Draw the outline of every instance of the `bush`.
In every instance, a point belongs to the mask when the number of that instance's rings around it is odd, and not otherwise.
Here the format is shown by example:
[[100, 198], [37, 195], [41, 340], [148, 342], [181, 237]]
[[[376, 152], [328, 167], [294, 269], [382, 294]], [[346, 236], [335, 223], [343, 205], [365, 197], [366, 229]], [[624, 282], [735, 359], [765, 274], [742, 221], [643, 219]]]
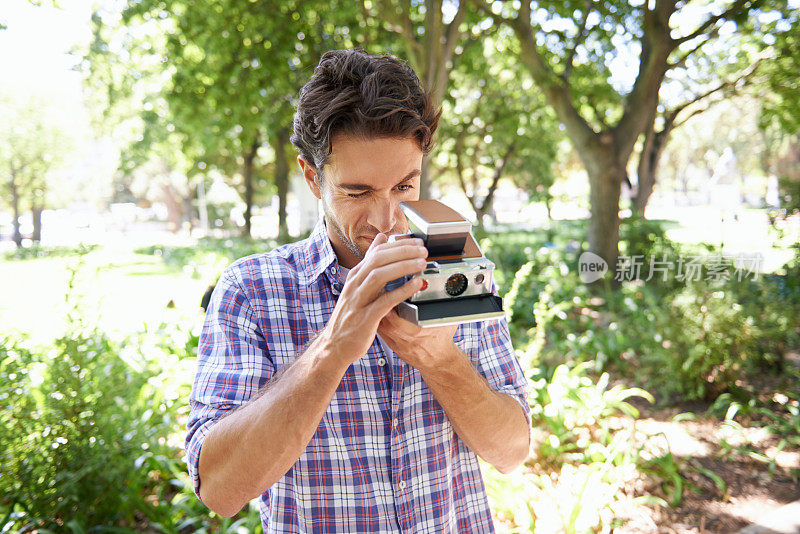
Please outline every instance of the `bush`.
[[532, 456], [526, 464], [528, 469], [508, 477], [499, 477], [487, 468], [487, 493], [500, 523], [516, 531], [543, 533], [556, 532], [608, 532], [625, 521], [617, 511], [646, 502], [666, 506], [666, 502], [658, 497], [634, 495], [631, 488], [642, 485], [646, 469], [666, 485], [682, 486], [686, 480], [680, 473], [683, 469], [669, 453], [664, 453], [651, 443], [651, 437], [636, 431], [634, 420], [639, 413], [627, 400], [632, 397], [641, 397], [652, 402], [652, 397], [644, 390], [619, 386], [609, 387], [609, 374], [604, 374], [596, 381], [588, 375], [592, 365], [585, 362], [574, 366], [559, 365], [548, 378], [539, 371], [533, 371], [531, 403], [533, 410], [533, 437]]
[[0, 531], [100, 531], [135, 532], [143, 530], [175, 533], [189, 531], [261, 530], [258, 511], [252, 507], [232, 519], [221, 520], [208, 510], [194, 495], [183, 458], [183, 441], [200, 324], [197, 317], [166, 324], [124, 339], [114, 339], [83, 323], [83, 309], [74, 293], [75, 270], [67, 296], [72, 308], [68, 315], [69, 333], [45, 346], [32, 347], [23, 339], [0, 339]]
[[[525, 365], [549, 370], [562, 363], [592, 362], [595, 373], [613, 369], [658, 395], [661, 401], [708, 399], [735, 388], [738, 380], [770, 370], [781, 371], [785, 352], [798, 345], [800, 318], [800, 276], [794, 276], [795, 259], [787, 265], [785, 275], [721, 279], [679, 280], [674, 276], [665, 281], [626, 280], [616, 289], [600, 286], [586, 287], [577, 276], [577, 251], [543, 247], [527, 255], [531, 258], [516, 272], [505, 300], [513, 342], [522, 355]], [[709, 272], [709, 267], [734, 269], [731, 263], [717, 255], [708, 255], [702, 271]], [[689, 253], [675, 244], [663, 243], [651, 246], [674, 251], [675, 258]]]
[[147, 385], [151, 373], [134, 371], [118, 357], [118, 350], [108, 338], [97, 332], [73, 334], [56, 340], [46, 354], [35, 355], [30, 351], [6, 345], [0, 353], [3, 363], [3, 383], [13, 384], [12, 389], [3, 393], [3, 417], [0, 432], [0, 448], [4, 451], [0, 492], [3, 496], [3, 507], [12, 512], [17, 506], [24, 512], [11, 523], [29, 528], [63, 529], [73, 525], [132, 524], [136, 510], [143, 508], [140, 492], [148, 481], [137, 470], [136, 459], [148, 448], [154, 429], [146, 409], [152, 394]]
[[20, 247], [3, 254], [6, 260], [24, 260], [41, 258], [46, 257], [57, 257], [80, 256], [87, 254], [98, 248], [98, 245], [87, 245], [81, 244], [74, 247], [61, 246], [49, 247], [36, 243], [29, 247]]

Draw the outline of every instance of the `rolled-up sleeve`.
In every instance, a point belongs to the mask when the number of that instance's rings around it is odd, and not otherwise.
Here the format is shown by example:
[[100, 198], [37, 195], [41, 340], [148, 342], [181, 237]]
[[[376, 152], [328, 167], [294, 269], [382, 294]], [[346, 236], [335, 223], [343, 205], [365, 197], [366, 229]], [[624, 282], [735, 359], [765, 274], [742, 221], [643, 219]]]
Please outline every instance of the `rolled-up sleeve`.
[[214, 290], [208, 307], [198, 345], [197, 369], [189, 400], [190, 410], [185, 447], [189, 474], [196, 494], [199, 499], [200, 481], [198, 470], [200, 453], [204, 440], [216, 423], [227, 413], [245, 403], [263, 387], [274, 373], [275, 367], [268, 353], [266, 340], [263, 334], [264, 327], [242, 288], [242, 284], [236, 269], [238, 264], [233, 264], [223, 273]]
[[479, 323], [478, 371], [485, 377], [490, 387], [496, 391], [510, 395], [520, 404], [529, 426], [531, 425], [531, 411], [528, 401], [529, 384], [513, 348], [506, 318]]

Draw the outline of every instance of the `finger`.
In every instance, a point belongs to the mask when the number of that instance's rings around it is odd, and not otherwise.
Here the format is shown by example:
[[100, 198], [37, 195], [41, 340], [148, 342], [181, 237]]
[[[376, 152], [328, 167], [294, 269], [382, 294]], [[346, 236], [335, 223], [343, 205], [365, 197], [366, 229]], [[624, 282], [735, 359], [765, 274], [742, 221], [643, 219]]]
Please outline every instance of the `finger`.
[[363, 278], [357, 285], [353, 284], [353, 289], [370, 296], [369, 301], [375, 300], [379, 294], [383, 292], [387, 283], [404, 277], [421, 273], [424, 270], [427, 263], [423, 258], [412, 259], [395, 262], [390, 264], [368, 270], [363, 273]]
[[383, 328], [391, 328], [395, 323], [395, 317], [398, 317], [395, 309], [391, 309], [385, 316], [383, 316], [379, 324]]
[[377, 298], [369, 307], [376, 316], [383, 318], [397, 305], [401, 302], [409, 298], [421, 288], [422, 284], [422, 280], [415, 277], [400, 287], [391, 291], [384, 293]]
[[382, 324], [386, 330], [393, 332], [395, 335], [399, 335], [405, 337], [414, 336], [419, 328], [414, 324], [401, 318], [397, 313], [396, 308], [392, 308], [382, 319]]
[[419, 253], [426, 250], [424, 246], [424, 241], [418, 238], [413, 238], [399, 241], [389, 242], [382, 242], [375, 244], [377, 240], [373, 240], [373, 242], [365, 255], [365, 259], [373, 256], [377, 254], [382, 254], [386, 251], [395, 249], [408, 251], [412, 251]]
[[350, 275], [351, 278], [355, 277], [360, 270], [362, 270], [365, 263], [364, 259], [371, 256], [378, 247], [382, 245], [387, 244], [388, 240], [388, 236], [383, 233], [378, 233], [375, 237], [365, 253], [364, 257], [357, 265], [351, 270]]
[[368, 248], [367, 253], [379, 246], [388, 242], [388, 236], [384, 233], [378, 233]]
[[414, 337], [418, 335], [422, 329], [421, 327], [399, 316], [399, 315], [394, 307], [384, 318], [395, 332], [400, 332], [404, 335]]
[[381, 244], [369, 250], [363, 259], [355, 266], [350, 275], [358, 284], [363, 280], [371, 269], [406, 259], [419, 258], [427, 258], [428, 252], [424, 246], [422, 240], [414, 239], [404, 244], [396, 243], [387, 243]]
[[408, 259], [420, 258], [426, 259], [429, 251], [423, 246], [419, 246], [411, 244], [403, 245], [388, 244], [384, 247], [376, 249], [369, 257], [365, 257], [364, 263], [374, 268], [383, 266], [391, 263]]

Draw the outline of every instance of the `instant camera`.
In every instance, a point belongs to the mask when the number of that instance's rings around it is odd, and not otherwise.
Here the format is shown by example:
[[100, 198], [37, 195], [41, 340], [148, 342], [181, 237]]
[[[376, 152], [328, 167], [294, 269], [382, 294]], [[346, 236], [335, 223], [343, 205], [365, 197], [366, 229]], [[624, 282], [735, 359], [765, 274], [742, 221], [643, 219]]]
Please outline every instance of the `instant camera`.
[[[427, 264], [422, 274], [418, 275], [422, 280], [422, 288], [396, 308], [402, 318], [423, 327], [450, 325], [503, 317], [502, 299], [492, 293], [494, 263], [485, 258], [471, 233], [471, 223], [457, 212], [440, 202], [433, 200], [420, 200], [400, 203], [400, 207], [408, 220], [410, 233], [390, 236], [390, 241], [414, 237], [422, 239], [428, 251]], [[390, 290], [399, 287], [412, 277], [407, 276], [388, 283], [385, 289]]]

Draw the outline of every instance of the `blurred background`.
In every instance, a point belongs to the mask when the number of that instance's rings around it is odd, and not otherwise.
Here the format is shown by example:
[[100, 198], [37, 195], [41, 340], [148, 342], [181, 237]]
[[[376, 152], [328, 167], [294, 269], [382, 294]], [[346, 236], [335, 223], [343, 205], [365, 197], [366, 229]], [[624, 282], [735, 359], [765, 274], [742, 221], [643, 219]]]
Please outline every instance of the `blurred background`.
[[[3, 0], [0, 17], [0, 532], [67, 531], [260, 532], [255, 504], [228, 520], [211, 513], [194, 497], [185, 469], [182, 447], [204, 295], [230, 261], [305, 237], [320, 216], [317, 201], [302, 182], [289, 139], [296, 97], [326, 49], [357, 47], [406, 59], [443, 110], [436, 148], [424, 162], [422, 196], [444, 201], [471, 219], [485, 254], [495, 262], [516, 352], [530, 380], [534, 439], [526, 465], [507, 477], [483, 467], [498, 532], [733, 532], [754, 522], [781, 517], [782, 507], [800, 498], [800, 59], [800, 3], [795, 1], [470, 1]], [[593, 257], [606, 273], [599, 280], [586, 265]]]

